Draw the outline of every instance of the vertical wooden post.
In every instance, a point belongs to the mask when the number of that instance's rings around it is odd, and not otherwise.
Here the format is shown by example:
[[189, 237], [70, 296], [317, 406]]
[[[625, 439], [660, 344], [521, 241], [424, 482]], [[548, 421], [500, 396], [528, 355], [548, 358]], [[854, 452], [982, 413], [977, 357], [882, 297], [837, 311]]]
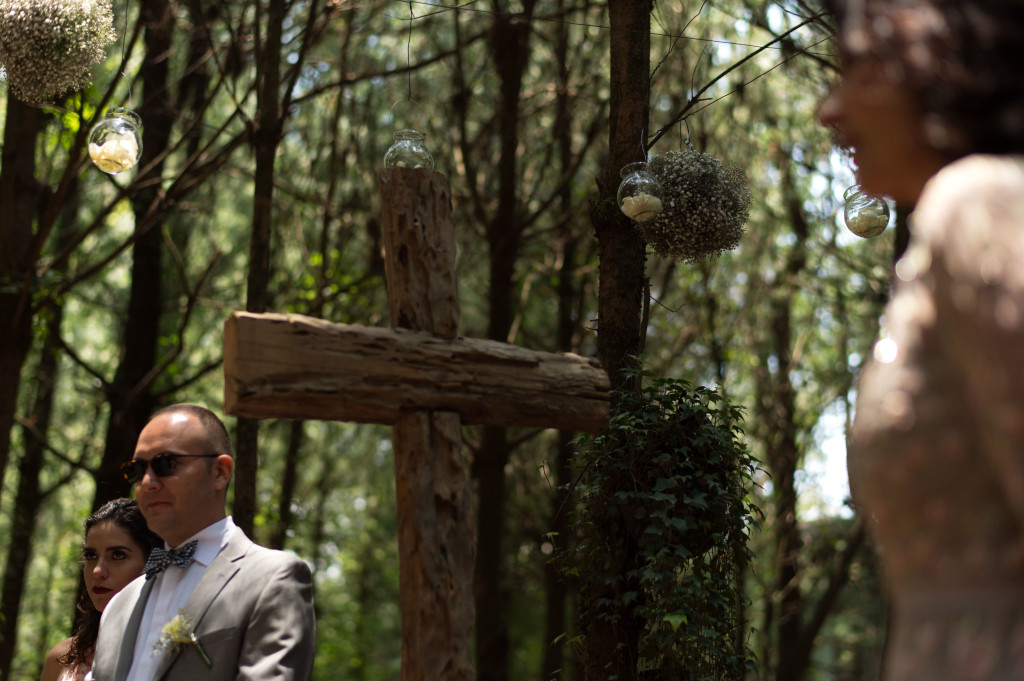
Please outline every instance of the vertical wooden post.
[[456, 286], [456, 248], [451, 203], [451, 190], [446, 178], [439, 173], [419, 169], [396, 168], [384, 170], [381, 175], [382, 229], [391, 326], [436, 334], [449, 340], [456, 338], [459, 317], [459, 310]]
[[[393, 446], [395, 458], [402, 635], [402, 681], [474, 681], [469, 645], [474, 617], [473, 587], [474, 537], [468, 469], [461, 448], [461, 419], [457, 412], [415, 412], [402, 416], [393, 427]], [[394, 168], [381, 173], [382, 225], [391, 326], [433, 333], [448, 339], [456, 337], [459, 313], [455, 279], [455, 244], [450, 187], [444, 175], [420, 169]]]

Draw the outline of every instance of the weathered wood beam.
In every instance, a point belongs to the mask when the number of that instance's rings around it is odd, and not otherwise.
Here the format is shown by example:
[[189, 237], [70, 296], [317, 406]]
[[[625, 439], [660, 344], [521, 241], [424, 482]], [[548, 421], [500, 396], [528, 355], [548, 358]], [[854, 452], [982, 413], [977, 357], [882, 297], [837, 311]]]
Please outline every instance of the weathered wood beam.
[[575, 355], [537, 352], [494, 341], [461, 338], [453, 340], [415, 331], [332, 323], [300, 315], [236, 313], [226, 322], [224, 338], [225, 411], [250, 418], [297, 418], [393, 424], [408, 411], [458, 411], [464, 424], [484, 424], [508, 427], [547, 427], [596, 433], [608, 423], [609, 379], [597, 361]]

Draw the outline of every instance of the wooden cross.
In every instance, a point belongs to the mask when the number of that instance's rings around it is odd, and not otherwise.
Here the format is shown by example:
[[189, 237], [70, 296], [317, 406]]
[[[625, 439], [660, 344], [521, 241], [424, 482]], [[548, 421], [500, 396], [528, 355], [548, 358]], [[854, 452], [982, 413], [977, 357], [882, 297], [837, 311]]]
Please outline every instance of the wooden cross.
[[596, 433], [608, 423], [609, 379], [597, 361], [573, 355], [536, 352], [494, 341], [456, 338], [459, 313], [455, 282], [455, 243], [450, 186], [443, 175], [431, 171], [395, 167], [381, 172], [383, 243], [392, 329], [331, 323], [299, 315], [236, 313], [226, 322], [224, 337], [225, 411], [248, 418], [294, 418], [392, 424], [396, 482], [402, 639], [402, 681], [471, 681], [475, 678], [470, 655], [470, 637], [474, 620], [473, 583], [474, 539], [468, 468], [461, 449], [461, 425], [548, 427]]

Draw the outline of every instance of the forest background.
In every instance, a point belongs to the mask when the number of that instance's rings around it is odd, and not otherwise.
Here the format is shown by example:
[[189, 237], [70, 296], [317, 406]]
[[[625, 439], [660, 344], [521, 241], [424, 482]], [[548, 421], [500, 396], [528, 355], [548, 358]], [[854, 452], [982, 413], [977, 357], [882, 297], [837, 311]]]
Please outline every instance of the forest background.
[[[421, 104], [428, 145], [453, 191], [463, 335], [498, 339], [537, 349], [600, 356], [621, 388], [628, 357], [644, 351], [646, 372], [715, 387], [745, 411], [744, 443], [760, 463], [752, 499], [765, 515], [749, 532], [756, 558], [745, 569], [747, 641], [757, 656], [751, 679], [874, 679], [883, 644], [885, 604], [861, 521], [852, 508], [822, 507], [808, 469], [820, 460], [826, 435], [847, 432], [855, 377], [875, 338], [903, 228], [869, 241], [853, 237], [840, 218], [842, 189], [854, 182], [850, 163], [813, 119], [816, 106], [835, 74], [836, 59], [826, 23], [801, 0], [654, 3], [640, 0], [270, 0], [258, 3], [229, 0], [114, 0], [117, 38], [88, 88], [49, 107], [28, 106], [0, 87], [4, 142], [0, 182], [0, 562], [0, 679], [35, 679], [48, 648], [69, 633], [77, 591], [81, 521], [100, 502], [129, 492], [116, 466], [130, 458], [136, 434], [154, 407], [179, 400], [222, 405], [221, 329], [233, 310], [297, 312], [340, 322], [387, 325], [377, 178], [392, 134], [394, 104], [410, 98]], [[388, 428], [352, 424], [228, 419], [240, 453], [231, 511], [260, 543], [294, 551], [314, 568], [319, 635], [315, 679], [397, 679], [400, 653], [393, 472]], [[477, 501], [476, 664], [480, 680], [583, 679], [577, 593], [550, 558], [573, 547], [564, 508], [571, 503], [573, 433], [468, 427], [463, 435]], [[677, 263], [647, 252], [634, 225], [607, 208], [624, 163], [685, 148], [687, 142], [745, 170], [754, 199], [739, 248], [707, 260]], [[112, 178], [89, 164], [84, 135], [108, 106], [137, 110], [145, 126], [140, 167]]]

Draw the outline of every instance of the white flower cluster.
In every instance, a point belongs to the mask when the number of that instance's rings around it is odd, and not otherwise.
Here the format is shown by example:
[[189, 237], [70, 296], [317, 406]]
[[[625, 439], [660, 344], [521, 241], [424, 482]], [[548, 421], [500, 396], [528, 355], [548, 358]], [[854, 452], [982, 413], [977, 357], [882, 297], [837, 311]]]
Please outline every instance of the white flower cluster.
[[172, 619], [163, 626], [159, 637], [154, 646], [153, 655], [163, 654], [169, 650], [173, 651], [178, 646], [190, 643], [194, 626], [192, 621], [183, 609], [179, 609], [179, 614]]
[[183, 609], [179, 609], [178, 615], [163, 626], [160, 634], [154, 646], [153, 656], [172, 654], [182, 646], [191, 645], [195, 648], [208, 667], [212, 667], [212, 662], [200, 643], [194, 631], [194, 622]]
[[89, 82], [91, 66], [105, 59], [104, 47], [115, 39], [112, 10], [110, 0], [0, 0], [0, 64], [6, 72], [10, 92], [27, 103], [44, 103], [67, 92], [77, 90]]
[[648, 171], [660, 182], [663, 208], [660, 214], [638, 227], [645, 240], [659, 255], [689, 262], [695, 261], [736, 248], [743, 234], [752, 198], [745, 173], [735, 164], [723, 164], [714, 156], [689, 149], [651, 158]]

